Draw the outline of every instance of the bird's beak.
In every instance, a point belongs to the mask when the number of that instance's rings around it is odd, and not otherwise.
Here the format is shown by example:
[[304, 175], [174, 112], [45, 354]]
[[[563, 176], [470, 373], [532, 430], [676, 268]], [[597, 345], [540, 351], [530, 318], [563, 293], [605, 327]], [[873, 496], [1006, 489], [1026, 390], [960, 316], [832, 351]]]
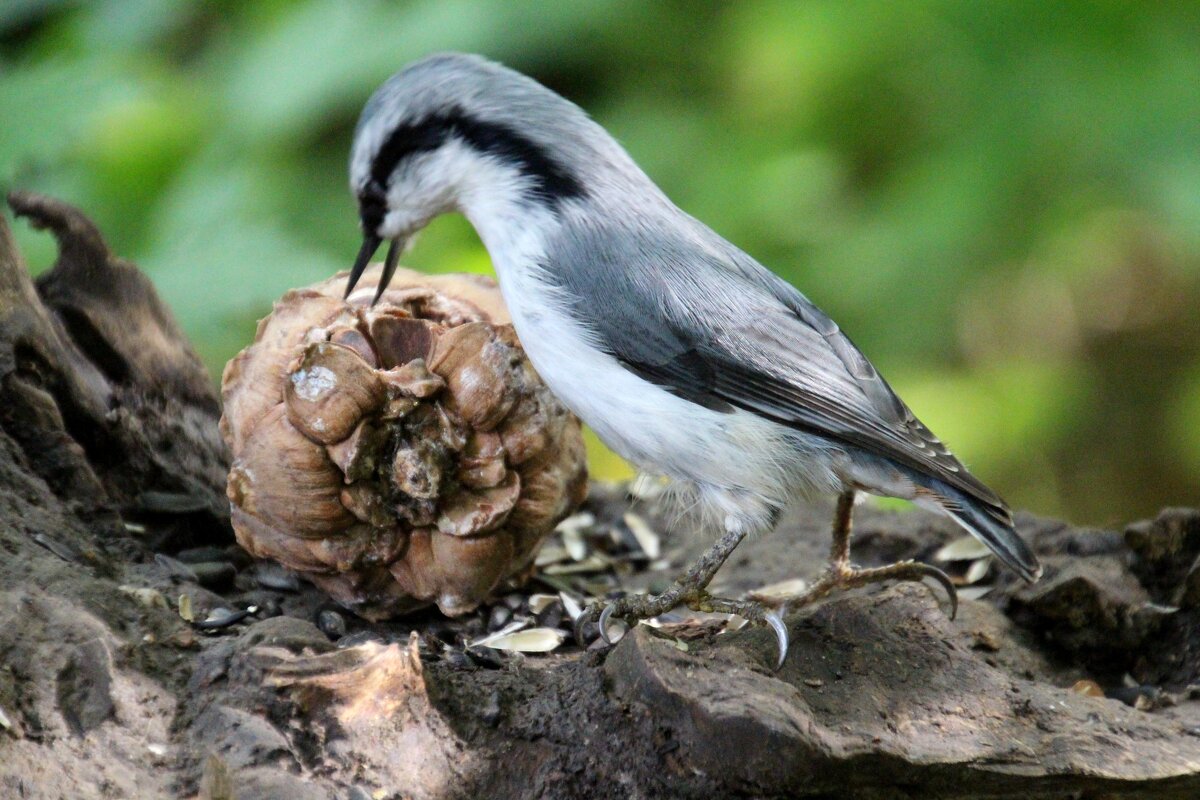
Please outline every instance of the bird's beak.
[[348, 297], [359, 280], [368, 263], [379, 247], [382, 242], [382, 238], [369, 232], [364, 234], [364, 239], [350, 274], [345, 292], [344, 299]]
[[372, 301], [372, 307], [377, 303], [392, 279], [397, 265], [400, 254], [403, 249], [401, 238], [395, 238], [390, 241], [389, 248], [387, 253], [384, 268], [377, 289], [376, 293]]
[[[348, 297], [355, 287], [371, 258], [377, 251], [383, 240], [375, 234], [367, 233], [351, 271], [343, 299]], [[388, 286], [394, 275], [400, 255], [404, 248], [402, 238], [394, 238], [390, 242], [383, 271], [374, 297], [371, 304], [373, 306], [377, 303]]]

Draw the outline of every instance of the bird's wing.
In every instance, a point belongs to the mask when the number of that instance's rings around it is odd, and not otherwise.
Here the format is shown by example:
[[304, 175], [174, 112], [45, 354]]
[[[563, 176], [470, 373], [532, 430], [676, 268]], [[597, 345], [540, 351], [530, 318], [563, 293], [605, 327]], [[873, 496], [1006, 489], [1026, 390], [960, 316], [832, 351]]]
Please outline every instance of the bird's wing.
[[790, 426], [871, 452], [938, 479], [984, 502], [1002, 521], [1009, 518], [1003, 501], [970, 473], [914, 415], [837, 325], [798, 291], [722, 240], [679, 243], [623, 231], [620, 237], [576, 234], [564, 257], [570, 261], [546, 270], [575, 303], [575, 312], [595, 336], [596, 343], [644, 379], [708, 408], [741, 408]]

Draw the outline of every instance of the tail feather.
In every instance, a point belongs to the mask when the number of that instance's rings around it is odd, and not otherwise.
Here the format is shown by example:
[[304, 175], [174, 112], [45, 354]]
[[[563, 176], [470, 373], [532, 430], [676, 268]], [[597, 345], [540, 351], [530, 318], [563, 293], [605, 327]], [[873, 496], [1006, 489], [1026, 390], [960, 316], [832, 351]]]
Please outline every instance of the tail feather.
[[1007, 566], [1031, 583], [1035, 581], [1042, 575], [1042, 567], [1033, 551], [1015, 530], [1010, 513], [1006, 508], [974, 498], [938, 481], [930, 481], [929, 496], [952, 518], [966, 530], [986, 545]]

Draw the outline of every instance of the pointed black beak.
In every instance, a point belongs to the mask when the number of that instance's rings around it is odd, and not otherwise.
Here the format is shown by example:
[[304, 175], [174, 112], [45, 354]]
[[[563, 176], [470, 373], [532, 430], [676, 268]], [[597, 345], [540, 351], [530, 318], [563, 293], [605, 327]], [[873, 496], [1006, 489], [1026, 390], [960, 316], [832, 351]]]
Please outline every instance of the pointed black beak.
[[364, 234], [364, 239], [350, 274], [344, 298], [348, 298], [361, 276], [370, 260], [382, 243], [382, 238], [369, 232]]
[[387, 254], [383, 271], [372, 303], [372, 307], [377, 303], [392, 279], [395, 271], [402, 248], [401, 240], [397, 238], [390, 241], [389, 249]]

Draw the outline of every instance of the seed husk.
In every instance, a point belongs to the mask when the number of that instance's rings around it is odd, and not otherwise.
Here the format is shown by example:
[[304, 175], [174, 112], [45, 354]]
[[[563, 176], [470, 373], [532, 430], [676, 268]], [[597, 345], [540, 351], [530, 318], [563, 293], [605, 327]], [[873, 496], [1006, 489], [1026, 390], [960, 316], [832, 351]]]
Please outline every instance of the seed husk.
[[990, 556], [973, 561], [965, 574], [964, 581], [967, 584], [974, 584], [983, 580], [989, 574], [991, 563], [991, 557]]
[[546, 567], [544, 571], [547, 575], [566, 575], [582, 573], [602, 572], [612, 564], [611, 560], [599, 553], [594, 553], [582, 560], [565, 564], [553, 564]]
[[943, 562], [970, 561], [986, 557], [991, 554], [987, 546], [974, 537], [967, 535], [956, 539], [945, 545], [935, 552], [934, 560]]
[[528, 606], [531, 612], [535, 614], [539, 614], [552, 604], [559, 601], [558, 595], [540, 593], [536, 593], [529, 596], [528, 601]]
[[184, 593], [179, 596], [177, 603], [179, 616], [185, 621], [190, 623], [195, 621], [195, 614], [191, 595]]
[[583, 612], [583, 606], [572, 596], [565, 592], [559, 592], [559, 597], [567, 614], [572, 621], [576, 620]]
[[507, 651], [536, 653], [553, 651], [566, 639], [566, 633], [561, 630], [543, 627], [539, 627], [514, 632], [498, 636], [490, 637], [477, 643], [478, 646]]
[[657, 559], [661, 553], [661, 539], [645, 519], [635, 513], [629, 512], [623, 516], [623, 521], [636, 540], [641, 551], [651, 560]]
[[792, 596], [803, 592], [807, 587], [807, 582], [800, 578], [791, 578], [760, 587], [747, 594], [752, 599], [776, 600]]
[[571, 559], [577, 562], [584, 560], [586, 558], [588, 549], [582, 533], [581, 529], [573, 527], [561, 529], [560, 535], [565, 549]]

